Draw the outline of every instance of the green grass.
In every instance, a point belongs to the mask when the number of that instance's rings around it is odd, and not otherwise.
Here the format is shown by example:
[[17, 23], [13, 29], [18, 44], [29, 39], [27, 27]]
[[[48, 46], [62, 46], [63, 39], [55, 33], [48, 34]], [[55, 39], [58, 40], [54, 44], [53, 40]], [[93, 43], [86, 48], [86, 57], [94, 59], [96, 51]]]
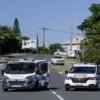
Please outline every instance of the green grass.
[[59, 72], [66, 72], [64, 71], [68, 70], [68, 68], [64, 66], [60, 65], [51, 65], [53, 64], [50, 65], [51, 67], [52, 68]]
[[65, 61], [66, 62], [71, 63], [75, 63], [80, 62], [80, 58], [79, 57], [73, 58], [71, 58], [63, 57]]

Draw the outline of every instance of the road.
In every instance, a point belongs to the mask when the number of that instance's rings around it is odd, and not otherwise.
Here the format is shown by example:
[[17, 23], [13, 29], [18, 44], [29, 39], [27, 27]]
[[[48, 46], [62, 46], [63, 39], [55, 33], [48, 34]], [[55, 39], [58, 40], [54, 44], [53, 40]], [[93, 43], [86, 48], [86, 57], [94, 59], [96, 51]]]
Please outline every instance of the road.
[[[20, 90], [7, 92], [4, 93], [2, 90], [2, 86], [0, 84], [0, 100], [99, 100], [100, 96], [100, 91], [84, 90], [80, 90], [74, 91], [76, 90], [66, 91], [64, 89], [64, 77], [66, 77], [62, 74], [57, 73], [55, 70], [51, 69], [51, 81], [49, 87], [49, 89], [48, 90], [44, 90], [30, 91], [25, 90], [27, 91]], [[34, 58], [39, 59], [45, 59], [50, 60], [51, 55], [35, 55]]]

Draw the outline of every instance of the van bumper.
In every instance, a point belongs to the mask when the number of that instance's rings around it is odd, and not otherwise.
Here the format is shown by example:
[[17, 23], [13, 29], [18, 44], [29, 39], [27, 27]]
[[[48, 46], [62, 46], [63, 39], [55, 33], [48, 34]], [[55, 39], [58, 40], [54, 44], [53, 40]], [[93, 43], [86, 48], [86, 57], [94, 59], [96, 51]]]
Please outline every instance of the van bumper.
[[12, 84], [10, 82], [4, 83], [6, 82], [2, 82], [2, 85], [4, 89], [32, 89], [36, 87], [37, 83], [36, 81], [32, 81], [30, 82], [26, 82], [22, 84], [20, 84], [16, 83]]

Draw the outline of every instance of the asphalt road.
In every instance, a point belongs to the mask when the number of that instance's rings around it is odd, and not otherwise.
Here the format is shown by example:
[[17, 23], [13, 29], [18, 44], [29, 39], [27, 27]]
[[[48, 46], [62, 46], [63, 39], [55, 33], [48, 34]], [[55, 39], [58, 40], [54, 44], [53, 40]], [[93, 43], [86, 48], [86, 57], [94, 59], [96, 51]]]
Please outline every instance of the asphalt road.
[[[80, 90], [74, 91], [76, 90], [66, 91], [64, 89], [64, 80], [65, 76], [62, 74], [57, 73], [55, 70], [51, 69], [51, 81], [49, 87], [49, 89], [47, 90], [42, 90], [32, 91], [26, 90], [22, 91], [24, 90], [19, 90], [15, 91], [15, 90], [8, 92], [3, 92], [2, 89], [1, 83], [0, 86], [0, 100], [99, 100], [100, 98], [100, 91], [84, 90]], [[39, 59], [45, 59], [50, 60], [51, 55], [36, 55], [38, 56], [34, 56], [34, 58]]]

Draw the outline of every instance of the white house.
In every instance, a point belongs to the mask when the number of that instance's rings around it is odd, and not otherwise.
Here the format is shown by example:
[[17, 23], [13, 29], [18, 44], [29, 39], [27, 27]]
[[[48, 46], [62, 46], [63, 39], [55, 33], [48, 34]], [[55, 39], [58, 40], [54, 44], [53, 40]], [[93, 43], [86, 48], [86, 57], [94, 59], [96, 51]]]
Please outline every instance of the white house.
[[[83, 39], [83, 37], [78, 37], [77, 39], [73, 39], [72, 42], [72, 50], [80, 50], [80, 45]], [[70, 51], [70, 40], [65, 42], [64, 42], [60, 45], [67, 45], [67, 51]]]
[[37, 47], [37, 41], [35, 40], [30, 39], [28, 40], [22, 40], [22, 49], [28, 49], [32, 48], [36, 49]]

